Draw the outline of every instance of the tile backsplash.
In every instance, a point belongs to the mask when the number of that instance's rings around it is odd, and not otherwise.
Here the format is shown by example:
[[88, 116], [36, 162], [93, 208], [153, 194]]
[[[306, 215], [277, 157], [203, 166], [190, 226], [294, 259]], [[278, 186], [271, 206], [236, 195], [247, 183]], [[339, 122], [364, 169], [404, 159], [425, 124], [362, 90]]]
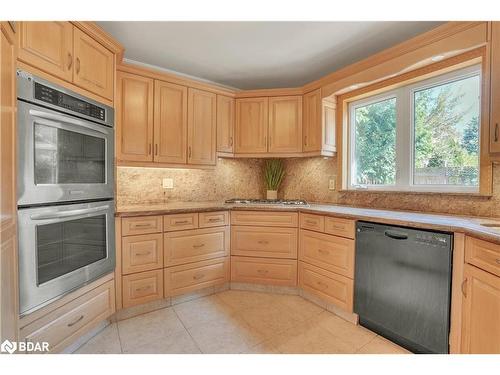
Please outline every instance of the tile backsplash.
[[[219, 201], [235, 197], [252, 198], [261, 198], [265, 196], [265, 189], [262, 173], [263, 159], [219, 159], [215, 169], [140, 168], [132, 167], [117, 167], [117, 201], [119, 206], [137, 203], [156, 203], [172, 201]], [[305, 199], [312, 202], [324, 202], [374, 208], [433, 212], [479, 216], [491, 216], [500, 217], [500, 165], [494, 165], [494, 192], [492, 197], [476, 197], [472, 196], [411, 193], [400, 193], [329, 191], [328, 186], [330, 178], [337, 176], [336, 158], [316, 158], [294, 158], [285, 160], [286, 176], [279, 192], [279, 198], [292, 199]], [[162, 178], [172, 178], [174, 182], [174, 189], [162, 189]]]

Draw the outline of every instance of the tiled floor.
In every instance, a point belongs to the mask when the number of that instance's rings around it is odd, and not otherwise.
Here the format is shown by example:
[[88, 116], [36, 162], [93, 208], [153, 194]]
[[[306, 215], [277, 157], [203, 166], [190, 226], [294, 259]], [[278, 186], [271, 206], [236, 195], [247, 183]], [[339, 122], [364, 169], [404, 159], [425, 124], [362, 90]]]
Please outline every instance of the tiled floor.
[[381, 353], [408, 353], [407, 351], [364, 328], [350, 323], [298, 296], [269, 294], [247, 291], [228, 290], [217, 294], [183, 303], [111, 324], [75, 352], [80, 354], [99, 353]]

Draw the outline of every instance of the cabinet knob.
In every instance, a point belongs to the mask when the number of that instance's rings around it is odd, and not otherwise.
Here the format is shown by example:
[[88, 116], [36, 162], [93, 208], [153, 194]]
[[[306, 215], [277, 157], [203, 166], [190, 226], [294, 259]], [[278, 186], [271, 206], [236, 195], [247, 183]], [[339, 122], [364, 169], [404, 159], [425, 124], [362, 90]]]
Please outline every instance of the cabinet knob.
[[495, 125], [494, 138], [494, 142], [498, 142], [499, 138], [499, 125], [497, 122]]

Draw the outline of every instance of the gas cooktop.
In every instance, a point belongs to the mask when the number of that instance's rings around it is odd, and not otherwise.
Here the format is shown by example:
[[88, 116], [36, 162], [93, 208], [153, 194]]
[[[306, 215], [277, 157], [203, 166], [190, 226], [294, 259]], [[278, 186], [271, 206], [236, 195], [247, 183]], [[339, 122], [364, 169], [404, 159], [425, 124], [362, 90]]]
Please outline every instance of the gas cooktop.
[[305, 200], [285, 200], [277, 199], [279, 200], [263, 199], [245, 199], [237, 198], [235, 199], [230, 199], [225, 201], [225, 203], [232, 204], [258, 205], [272, 205], [293, 206], [310, 206]]

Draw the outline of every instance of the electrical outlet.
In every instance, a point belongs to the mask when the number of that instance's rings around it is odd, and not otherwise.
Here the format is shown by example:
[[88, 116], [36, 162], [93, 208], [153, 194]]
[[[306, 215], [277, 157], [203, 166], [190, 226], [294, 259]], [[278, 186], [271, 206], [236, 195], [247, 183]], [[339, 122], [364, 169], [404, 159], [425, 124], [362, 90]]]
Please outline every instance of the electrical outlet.
[[329, 181], [329, 190], [335, 190], [336, 188], [336, 179], [334, 178], [330, 178]]
[[162, 185], [164, 189], [173, 189], [174, 185], [173, 184], [173, 179], [171, 178], [163, 178]]

